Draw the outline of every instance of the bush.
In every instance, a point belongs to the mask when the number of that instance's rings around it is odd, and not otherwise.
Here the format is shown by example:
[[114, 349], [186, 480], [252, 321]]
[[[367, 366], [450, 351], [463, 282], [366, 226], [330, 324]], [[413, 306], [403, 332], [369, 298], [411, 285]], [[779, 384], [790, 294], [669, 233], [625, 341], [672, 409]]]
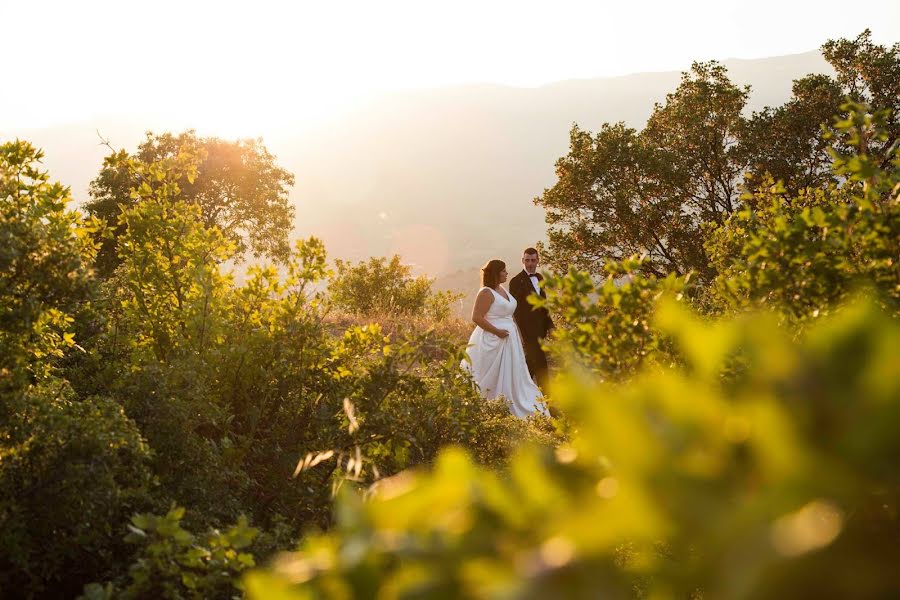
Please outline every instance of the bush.
[[384, 315], [412, 315], [423, 314], [432, 321], [440, 321], [450, 317], [452, 304], [463, 296], [445, 291], [434, 293], [431, 288], [433, 281], [424, 276], [412, 277], [410, 267], [401, 263], [400, 256], [394, 255], [389, 261], [385, 258], [374, 258], [354, 264], [340, 260], [336, 260], [337, 272], [328, 284], [334, 306], [353, 314], [371, 316]]
[[656, 300], [665, 292], [676, 294], [680, 298], [691, 277], [681, 277], [671, 274], [665, 278], [640, 275], [644, 259], [634, 257], [626, 261], [606, 263], [605, 270], [607, 277], [599, 286], [588, 273], [572, 270], [564, 277], [547, 277], [544, 283], [547, 299], [534, 298], [535, 304], [546, 308], [560, 317], [555, 320], [562, 325], [554, 329], [547, 344], [558, 362], [568, 368], [587, 368], [606, 378], [621, 380], [629, 377], [663, 347], [663, 342], [652, 326], [652, 313]]
[[70, 192], [38, 168], [43, 154], [26, 142], [18, 141], [0, 145], [0, 586], [6, 594], [27, 597], [71, 596], [84, 582], [103, 576], [121, 564], [116, 524], [147, 501], [146, 495], [151, 481], [147, 466], [149, 451], [134, 423], [126, 417], [118, 405], [104, 396], [78, 396], [61, 376], [60, 362], [71, 349], [81, 350], [72, 334], [73, 317], [93, 295], [91, 264], [97, 250], [91, 238], [98, 224], [66, 208]]
[[19, 597], [72, 597], [85, 582], [103, 578], [122, 567], [121, 523], [130, 513], [147, 505], [151, 479], [148, 468], [149, 451], [134, 423], [125, 416], [117, 403], [103, 398], [75, 399], [65, 382], [50, 381], [28, 390], [17, 397], [5, 396], [0, 399], [7, 405], [15, 403], [15, 415], [2, 423], [3, 436], [0, 440], [0, 586], [6, 593]]
[[[410, 598], [506, 597], [517, 598], [561, 597], [658, 598], [889, 597], [899, 592], [893, 572], [900, 553], [897, 547], [900, 470], [894, 458], [900, 451], [900, 382], [889, 374], [900, 368], [894, 348], [900, 343], [900, 326], [868, 303], [858, 303], [810, 330], [799, 346], [781, 331], [774, 316], [764, 314], [708, 326], [669, 303], [654, 317], [654, 325], [675, 341], [684, 359], [683, 367], [645, 369], [630, 383], [612, 385], [578, 374], [555, 381], [553, 393], [578, 432], [566, 446], [523, 448], [501, 472], [479, 467], [461, 450], [445, 450], [433, 471], [409, 473], [383, 484], [370, 502], [348, 492], [338, 498], [338, 522], [332, 532], [307, 538], [297, 553], [282, 557], [270, 570], [251, 573], [245, 580], [251, 598], [405, 597]], [[751, 366], [743, 375], [724, 378], [720, 375], [736, 352]]]
[[90, 236], [98, 227], [97, 221], [85, 219], [65, 206], [70, 200], [69, 189], [58, 183], [51, 183], [48, 174], [38, 168], [44, 154], [27, 142], [17, 141], [0, 145], [0, 388], [38, 379], [51, 373], [54, 360], [75, 344], [71, 332], [72, 313], [92, 292], [90, 268], [97, 249]]
[[172, 599], [194, 598], [235, 597], [241, 586], [237, 576], [244, 570], [255, 565], [252, 554], [240, 551], [252, 543], [259, 531], [250, 527], [243, 517], [225, 532], [213, 530], [199, 537], [180, 527], [185, 509], [174, 506], [167, 514], [160, 516], [149, 514], [137, 514], [131, 520], [127, 542], [143, 544], [137, 558], [128, 570], [130, 580], [117, 586], [113, 583], [87, 585], [80, 599], [86, 600], [138, 599], [147, 598]]
[[708, 244], [708, 250], [719, 273], [712, 290], [720, 308], [734, 310], [763, 304], [776, 307], [794, 324], [804, 324], [840, 304], [859, 285], [871, 285], [884, 307], [900, 316], [900, 211], [900, 155], [896, 153], [897, 144], [886, 152], [888, 157], [872, 156], [867, 149], [874, 144], [883, 144], [887, 138], [888, 112], [874, 111], [864, 105], [850, 103], [843, 106], [849, 115], [835, 125], [849, 147], [855, 147], [855, 153], [845, 155], [834, 151], [836, 175], [842, 177], [843, 183], [805, 189], [792, 198], [781, 185], [770, 181], [768, 187], [744, 197], [747, 206], [714, 231]]

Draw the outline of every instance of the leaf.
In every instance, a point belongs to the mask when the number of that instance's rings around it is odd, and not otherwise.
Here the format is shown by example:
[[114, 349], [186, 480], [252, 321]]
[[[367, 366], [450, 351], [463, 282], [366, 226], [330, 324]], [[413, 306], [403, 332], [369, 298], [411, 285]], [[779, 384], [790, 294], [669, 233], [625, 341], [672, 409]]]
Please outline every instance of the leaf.
[[147, 529], [151, 527], [153, 522], [153, 518], [151, 515], [143, 514], [137, 514], [132, 517], [131, 522], [137, 527], [143, 529]]

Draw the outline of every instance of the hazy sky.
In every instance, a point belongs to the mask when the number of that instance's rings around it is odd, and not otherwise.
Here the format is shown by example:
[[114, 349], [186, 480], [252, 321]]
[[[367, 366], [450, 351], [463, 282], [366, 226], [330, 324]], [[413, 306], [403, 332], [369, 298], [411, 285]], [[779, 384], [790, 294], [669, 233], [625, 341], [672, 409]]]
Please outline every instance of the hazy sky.
[[627, 2], [527, 1], [301, 1], [97, 0], [0, 0], [0, 21], [4, 65], [0, 79], [0, 130], [40, 127], [107, 114], [177, 116], [219, 131], [222, 135], [243, 134], [278, 122], [312, 123], [373, 94], [391, 90], [480, 82], [533, 86], [558, 80], [686, 68], [694, 59], [758, 58], [813, 50], [828, 38], [854, 36], [868, 26], [879, 43], [900, 42], [900, 0], [875, 0], [855, 5], [844, 0], [632, 0]]

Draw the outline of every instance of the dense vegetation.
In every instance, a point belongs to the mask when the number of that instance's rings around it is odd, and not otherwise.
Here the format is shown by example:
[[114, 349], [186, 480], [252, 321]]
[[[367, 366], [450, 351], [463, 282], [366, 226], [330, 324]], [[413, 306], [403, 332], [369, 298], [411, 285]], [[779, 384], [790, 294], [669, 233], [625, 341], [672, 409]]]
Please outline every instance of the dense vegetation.
[[[187, 138], [176, 153], [148, 163], [120, 152], [109, 157], [104, 170], [127, 171], [136, 182], [129, 204], [120, 206], [115, 228], [102, 234], [103, 222], [67, 209], [67, 192], [37, 168], [42, 154], [24, 141], [0, 145], [3, 202], [2, 223], [2, 424], [0, 588], [25, 596], [75, 597], [85, 583], [108, 581], [124, 596], [215, 595], [233, 584], [228, 576], [253, 563], [249, 555], [217, 557], [217, 551], [247, 546], [258, 557], [293, 545], [305, 530], [330, 526], [332, 494], [346, 482], [361, 487], [408, 467], [432, 460], [441, 445], [462, 444], [487, 463], [501, 462], [517, 439], [549, 435], [510, 416], [504, 404], [482, 402], [458, 366], [462, 352], [458, 340], [434, 331], [399, 328], [388, 338], [377, 324], [357, 323], [341, 327], [329, 314], [331, 303], [319, 284], [330, 274], [323, 244], [314, 239], [300, 241], [277, 267], [251, 266], [240, 286], [221, 265], [241, 250], [230, 233], [207, 223], [199, 203], [184, 198], [180, 184], [201, 178], [204, 148]], [[113, 235], [118, 265], [106, 279], [91, 276], [99, 241]], [[206, 533], [236, 523], [244, 515], [254, 524], [232, 534]], [[123, 541], [125, 523], [136, 513], [128, 541]]]
[[[549, 345], [558, 372], [549, 394], [556, 418], [513, 419], [502, 401], [483, 402], [460, 368], [466, 329], [449, 318], [449, 296], [432, 292], [430, 280], [413, 277], [398, 257], [330, 266], [324, 246], [314, 238], [287, 245], [290, 217], [283, 193], [291, 180], [260, 143], [152, 134], [136, 153], [113, 152], [93, 185], [87, 216], [69, 207], [69, 192], [40, 170], [41, 152], [23, 141], [0, 144], [0, 589], [5, 597], [177, 598], [292, 598], [619, 597], [660, 598], [889, 597], [896, 594], [900, 495], [900, 326], [900, 47], [874, 46], [867, 33], [822, 47], [838, 77], [811, 76], [795, 83], [792, 101], [746, 118], [742, 113], [747, 90], [734, 87], [719, 64], [697, 64], [640, 133], [612, 124], [595, 135], [573, 129], [571, 153], [558, 162], [559, 183], [539, 200], [547, 210], [550, 258], [568, 274], [546, 278], [547, 307], [560, 317]], [[277, 262], [249, 267], [240, 284], [225, 267], [251, 251]]]

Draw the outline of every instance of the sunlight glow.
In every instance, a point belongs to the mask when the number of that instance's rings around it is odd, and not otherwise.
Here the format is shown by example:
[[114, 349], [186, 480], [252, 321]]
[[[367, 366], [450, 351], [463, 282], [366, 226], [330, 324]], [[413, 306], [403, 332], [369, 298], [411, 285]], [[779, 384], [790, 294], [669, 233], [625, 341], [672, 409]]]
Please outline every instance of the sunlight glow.
[[712, 0], [611, 2], [562, 0], [554, 3], [464, 0], [444, 3], [397, 0], [378, 2], [248, 2], [164, 0], [150, 4], [115, 1], [0, 0], [0, 19], [7, 48], [23, 48], [19, 61], [9, 61], [0, 92], [0, 131], [44, 126], [116, 113], [187, 121], [225, 136], [252, 135], [286, 126], [312, 126], [386, 91], [481, 82], [531, 87], [559, 80], [687, 68], [696, 59], [770, 56], [812, 50], [828, 37], [854, 36], [870, 25], [877, 41], [892, 42], [900, 37], [900, 4], [894, 0], [875, 0], [863, 10], [846, 11], [838, 0], [726, 2]]

